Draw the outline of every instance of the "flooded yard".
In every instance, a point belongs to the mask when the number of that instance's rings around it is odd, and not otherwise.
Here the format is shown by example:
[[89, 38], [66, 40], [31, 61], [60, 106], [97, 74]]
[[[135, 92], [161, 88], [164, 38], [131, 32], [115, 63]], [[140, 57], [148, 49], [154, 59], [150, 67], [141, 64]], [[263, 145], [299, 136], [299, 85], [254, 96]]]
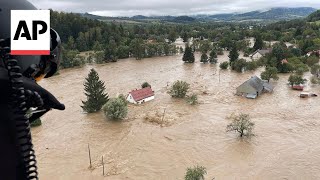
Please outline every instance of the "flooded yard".
[[[58, 76], [45, 80], [41, 84], [59, 98], [66, 106], [66, 111], [52, 111], [43, 117], [43, 126], [32, 129], [33, 139], [37, 155], [40, 177], [42, 179], [136, 179], [140, 180], [163, 179], [183, 179], [187, 167], [201, 165], [207, 167], [206, 179], [299, 179], [320, 179], [320, 125], [319, 111], [320, 105], [319, 98], [299, 99], [299, 92], [291, 90], [287, 85], [289, 74], [281, 75], [277, 82], [271, 81], [275, 88], [273, 94], [264, 94], [255, 100], [245, 99], [234, 95], [237, 87], [252, 76], [256, 75], [260, 76], [261, 70], [239, 74], [228, 70], [220, 70], [218, 65], [203, 64], [199, 63], [200, 55], [196, 54], [196, 64], [184, 64], [180, 56], [162, 57], [139, 60], [129, 59], [103, 65], [91, 66], [75, 69], [62, 70]], [[155, 100], [139, 106], [129, 105], [129, 113], [127, 118], [121, 122], [108, 121], [101, 112], [88, 115], [83, 113], [81, 107], [81, 100], [85, 99], [83, 92], [83, 82], [92, 66], [96, 69], [105, 84], [110, 97], [114, 97], [118, 94], [127, 94], [131, 89], [139, 88], [142, 83], [146, 81], [151, 84], [155, 94]], [[231, 114], [240, 112], [249, 114], [256, 126], [254, 130], [255, 136], [242, 140], [238, 138], [235, 133], [226, 133], [226, 125], [231, 122], [225, 118]], [[184, 80], [191, 84], [191, 92], [197, 93], [200, 104], [195, 106], [190, 106], [183, 100], [172, 99], [167, 93], [168, 88], [175, 80]], [[143, 119], [148, 114], [157, 112], [161, 113], [167, 110], [164, 119], [170, 119], [170, 124], [163, 126], [147, 122]], [[89, 169], [88, 144], [90, 144], [93, 167]], [[106, 176], [102, 176], [101, 157], [104, 155]], [[320, 86], [309, 86], [310, 91], [320, 94]], [[218, 59], [218, 62], [228, 61], [227, 53]]]

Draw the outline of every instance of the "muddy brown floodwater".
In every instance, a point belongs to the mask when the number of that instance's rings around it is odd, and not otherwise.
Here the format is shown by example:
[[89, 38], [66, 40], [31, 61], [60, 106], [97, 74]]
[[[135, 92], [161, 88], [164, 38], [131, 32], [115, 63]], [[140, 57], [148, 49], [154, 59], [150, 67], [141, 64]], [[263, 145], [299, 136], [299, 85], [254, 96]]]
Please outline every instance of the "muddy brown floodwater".
[[[279, 81], [273, 83], [276, 87], [273, 94], [265, 94], [254, 100], [245, 99], [234, 95], [236, 87], [253, 75], [259, 75], [261, 70], [241, 74], [228, 71], [221, 71], [219, 80], [219, 66], [199, 64], [199, 53], [195, 64], [184, 64], [179, 56], [152, 58], [138, 61], [133, 59], [120, 60], [119, 62], [96, 66], [88, 66], [77, 69], [62, 70], [58, 76], [45, 80], [41, 84], [59, 98], [68, 108], [64, 111], [52, 111], [43, 117], [43, 125], [32, 130], [33, 138], [38, 160], [40, 179], [113, 179], [135, 179], [142, 180], [161, 179], [170, 180], [183, 179], [187, 168], [198, 164], [207, 167], [206, 179], [309, 179], [320, 179], [320, 138], [319, 98], [299, 99], [299, 92], [290, 90], [287, 85], [288, 75], [280, 75]], [[121, 122], [112, 122], [107, 120], [102, 113], [98, 113], [89, 115], [82, 113], [81, 102], [85, 98], [83, 92], [83, 82], [91, 67], [95, 67], [104, 83], [111, 98], [121, 93], [126, 94], [131, 90], [139, 87], [145, 81], [150, 83], [155, 92], [155, 100], [139, 106], [130, 105], [128, 118]], [[249, 113], [256, 125], [254, 132], [256, 136], [246, 140], [238, 139], [235, 133], [226, 133], [226, 127], [229, 122], [226, 117], [233, 113]], [[171, 85], [175, 80], [184, 80], [191, 84], [191, 90], [199, 95], [200, 104], [196, 106], [190, 106], [185, 101], [172, 99], [167, 93], [167, 84]], [[161, 113], [166, 109], [165, 121], [169, 122], [161, 126], [144, 120], [147, 115]], [[89, 169], [87, 144], [90, 144], [93, 167]], [[101, 156], [104, 156], [106, 176], [102, 176]], [[320, 86], [309, 86], [309, 90], [316, 93], [320, 93]], [[219, 58], [220, 62], [228, 60], [227, 53]]]

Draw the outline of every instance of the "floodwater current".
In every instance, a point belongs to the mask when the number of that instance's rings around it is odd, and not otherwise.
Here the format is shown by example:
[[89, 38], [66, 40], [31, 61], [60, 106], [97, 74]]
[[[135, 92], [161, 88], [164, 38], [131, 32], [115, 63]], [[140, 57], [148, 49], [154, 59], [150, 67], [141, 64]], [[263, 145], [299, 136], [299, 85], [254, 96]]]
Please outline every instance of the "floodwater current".
[[[103, 65], [89, 65], [82, 68], [69, 69], [60, 71], [60, 75], [45, 80], [40, 84], [50, 91], [62, 102], [67, 106], [65, 111], [51, 111], [42, 118], [43, 126], [32, 129], [33, 141], [35, 146], [41, 179], [53, 179], [57, 180], [82, 179], [88, 180], [105, 179], [115, 180], [120, 179], [148, 180], [159, 179], [170, 180], [183, 179], [187, 167], [198, 165], [206, 167], [207, 171], [206, 179], [230, 179], [234, 180], [251, 179], [320, 179], [320, 135], [319, 98], [299, 99], [299, 92], [291, 90], [287, 84], [288, 74], [280, 75], [279, 81], [271, 81], [275, 88], [273, 93], [263, 95], [254, 100], [247, 99], [234, 95], [237, 87], [252, 76], [259, 75], [262, 69], [253, 72], [237, 73], [226, 70], [219, 71], [218, 65], [203, 64], [199, 63], [200, 55], [196, 54], [196, 64], [183, 64], [181, 55], [166, 57], [159, 57], [140, 60], [130, 59], [120, 60], [116, 63], [110, 63]], [[91, 67], [95, 68], [106, 85], [106, 90], [111, 98], [119, 94], [127, 94], [130, 90], [139, 88], [142, 83], [146, 81], [151, 84], [155, 94], [155, 99], [142, 105], [129, 105], [128, 117], [121, 122], [108, 121], [102, 113], [88, 114], [83, 113], [80, 106], [85, 97], [83, 91], [83, 83]], [[226, 132], [226, 126], [231, 121], [225, 118], [233, 113], [248, 113], [255, 124], [254, 136], [248, 139], [239, 139], [235, 133]], [[167, 89], [175, 80], [184, 80], [191, 84], [191, 92], [198, 94], [200, 104], [192, 106], [181, 100], [172, 99], [167, 93]], [[164, 124], [151, 123], [144, 120], [148, 114], [162, 114], [165, 110]], [[308, 85], [310, 92], [320, 93], [320, 87]], [[92, 168], [89, 167], [88, 144], [90, 145], [92, 161]], [[219, 62], [228, 61], [227, 52], [224, 56], [219, 56]], [[102, 155], [105, 163], [105, 176], [102, 175]], [[311, 74], [305, 74], [307, 79]]]

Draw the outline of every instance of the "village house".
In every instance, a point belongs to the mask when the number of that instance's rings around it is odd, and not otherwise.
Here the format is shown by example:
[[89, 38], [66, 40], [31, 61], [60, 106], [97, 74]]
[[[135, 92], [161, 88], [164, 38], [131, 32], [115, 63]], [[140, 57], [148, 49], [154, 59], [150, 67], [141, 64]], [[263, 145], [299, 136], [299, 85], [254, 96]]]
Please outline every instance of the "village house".
[[255, 99], [256, 98], [260, 95], [265, 92], [272, 92], [274, 88], [273, 87], [272, 85], [267, 82], [260, 79], [259, 77], [255, 76], [254, 76], [239, 86], [236, 90], [236, 95], [243, 96], [251, 99]]
[[313, 55], [320, 56], [320, 50], [314, 50], [316, 51], [311, 51], [306, 54], [308, 58], [309, 57]]
[[260, 49], [262, 50], [258, 50], [251, 54], [250, 57], [252, 60], [256, 60], [260, 59], [260, 58], [265, 56], [266, 54], [271, 53], [272, 50], [270, 49]]
[[148, 87], [137, 90], [138, 89], [130, 91], [127, 97], [127, 101], [134, 104], [142, 104], [142, 103], [150, 101], [154, 99], [154, 91], [150, 88], [152, 87]]

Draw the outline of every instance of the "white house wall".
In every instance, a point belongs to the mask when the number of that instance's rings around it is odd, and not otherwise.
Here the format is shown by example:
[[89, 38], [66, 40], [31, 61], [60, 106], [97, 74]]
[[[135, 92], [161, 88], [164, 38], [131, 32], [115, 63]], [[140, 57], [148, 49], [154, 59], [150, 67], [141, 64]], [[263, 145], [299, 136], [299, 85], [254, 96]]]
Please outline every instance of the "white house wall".
[[127, 97], [127, 101], [134, 104], [138, 104], [137, 103], [133, 98], [131, 94], [130, 93]]
[[150, 101], [156, 98], [153, 96], [148, 97], [137, 102], [134, 100], [131, 94], [130, 93], [127, 97], [127, 101], [134, 104], [141, 104], [141, 103]]
[[150, 101], [154, 99], [155, 97], [154, 96], [150, 96], [150, 97], [143, 99], [139, 101], [138, 100], [138, 104], [142, 104], [141, 103]]

